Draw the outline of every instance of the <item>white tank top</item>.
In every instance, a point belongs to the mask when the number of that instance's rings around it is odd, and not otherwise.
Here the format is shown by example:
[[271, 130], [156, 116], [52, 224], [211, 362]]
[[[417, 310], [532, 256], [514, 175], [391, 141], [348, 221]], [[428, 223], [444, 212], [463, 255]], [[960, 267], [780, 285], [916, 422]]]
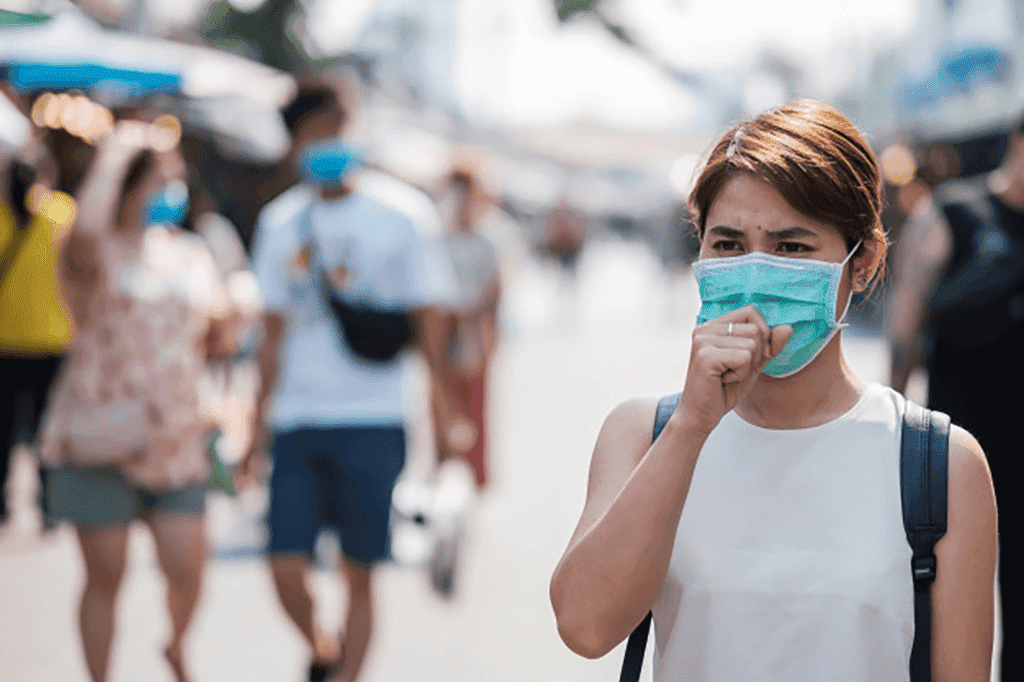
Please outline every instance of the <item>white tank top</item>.
[[899, 458], [904, 398], [887, 387], [873, 384], [849, 413], [819, 427], [791, 430], [769, 430], [747, 423], [733, 411], [727, 414], [708, 438], [699, 457], [680, 522], [666, 582], [653, 610], [655, 633], [654, 681], [659, 682], [780, 682], [865, 681], [906, 682], [914, 633], [914, 614], [911, 552], [902, 523]]

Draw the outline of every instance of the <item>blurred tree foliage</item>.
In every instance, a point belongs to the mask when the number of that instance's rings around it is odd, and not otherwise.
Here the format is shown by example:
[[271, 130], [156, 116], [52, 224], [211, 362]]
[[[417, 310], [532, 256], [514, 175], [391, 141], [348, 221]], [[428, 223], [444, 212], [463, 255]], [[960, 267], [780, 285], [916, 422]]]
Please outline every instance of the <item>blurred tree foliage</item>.
[[556, 0], [558, 17], [561, 21], [565, 21], [577, 13], [583, 12], [591, 10], [598, 0]]
[[303, 70], [314, 62], [303, 46], [301, 39], [295, 29], [302, 12], [299, 0], [267, 0], [251, 12], [239, 10], [224, 0], [220, 0], [212, 5], [207, 15], [198, 28], [198, 32], [208, 44], [240, 54], [276, 68], [292, 73]]

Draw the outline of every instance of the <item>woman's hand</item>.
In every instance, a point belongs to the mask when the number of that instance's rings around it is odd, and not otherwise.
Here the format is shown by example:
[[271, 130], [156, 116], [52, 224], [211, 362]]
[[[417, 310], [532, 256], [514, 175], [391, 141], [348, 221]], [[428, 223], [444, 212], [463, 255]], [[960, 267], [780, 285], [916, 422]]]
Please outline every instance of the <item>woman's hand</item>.
[[130, 120], [122, 120], [116, 124], [111, 133], [97, 142], [96, 153], [90, 169], [91, 183], [97, 191], [106, 194], [116, 194], [121, 186], [121, 180], [135, 158], [143, 151], [151, 148], [151, 125], [140, 121]]
[[117, 221], [117, 210], [124, 178], [135, 158], [150, 145], [150, 125], [137, 121], [122, 121], [117, 123], [110, 135], [98, 141], [96, 154], [76, 198], [78, 202], [78, 219], [71, 238], [102, 238]]
[[262, 419], [256, 417], [252, 420], [251, 427], [250, 442], [243, 455], [236, 466], [234, 483], [236, 490], [241, 491], [256, 485], [261, 481], [266, 479], [268, 467], [267, 453], [270, 439]]
[[223, 319], [212, 319], [207, 332], [203, 340], [203, 351], [208, 362], [229, 360], [238, 352], [240, 344], [237, 336], [241, 321], [241, 315], [234, 310], [231, 315]]
[[747, 394], [768, 362], [780, 353], [792, 335], [792, 327], [784, 324], [770, 329], [759, 311], [751, 304], [699, 326], [694, 330], [688, 372], [678, 411], [685, 415], [704, 433], [710, 433], [724, 416]]

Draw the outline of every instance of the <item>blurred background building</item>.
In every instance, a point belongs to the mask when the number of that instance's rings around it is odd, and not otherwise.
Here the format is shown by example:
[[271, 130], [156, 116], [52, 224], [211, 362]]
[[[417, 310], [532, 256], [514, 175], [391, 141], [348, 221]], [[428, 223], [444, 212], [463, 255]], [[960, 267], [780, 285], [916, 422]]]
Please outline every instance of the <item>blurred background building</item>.
[[[23, 0], [4, 3], [11, 9], [56, 13], [75, 8], [89, 17], [60, 17], [60, 24], [93, 23], [138, 35], [217, 47], [286, 72], [339, 67], [358, 81], [364, 102], [360, 138], [374, 163], [423, 187], [435, 183], [456, 149], [469, 145], [486, 163], [491, 190], [527, 219], [566, 201], [585, 214], [592, 229], [647, 239], [660, 254], [673, 253], [675, 212], [710, 136], [735, 119], [803, 95], [835, 103], [870, 135], [879, 152], [897, 142], [912, 148], [916, 166], [945, 165], [930, 172], [962, 175], [983, 171], [1001, 157], [1000, 139], [1021, 105], [1019, 3], [1008, 0], [875, 0], [844, 4], [828, 12], [805, 0], [786, 0], [762, 6], [751, 2], [531, 0], [506, 4], [476, 0], [394, 1], [270, 0], [83, 0], [74, 4]], [[216, 83], [183, 81], [192, 119], [214, 129], [212, 148], [198, 152], [212, 177], [234, 163], [272, 163], [283, 151], [283, 133], [261, 108], [278, 106], [285, 90], [265, 87], [237, 73], [231, 80], [244, 91], [245, 110], [223, 105], [195, 88], [217, 89]], [[213, 198], [247, 238], [258, 206], [248, 205], [214, 179]], [[942, 162], [927, 150], [938, 144], [953, 150], [959, 158]], [[539, 220], [522, 221], [533, 238], [543, 235]], [[147, 59], [141, 37], [130, 50], [135, 59]], [[232, 139], [232, 131], [253, 131], [246, 140]], [[274, 195], [279, 184], [267, 179], [266, 194]]]

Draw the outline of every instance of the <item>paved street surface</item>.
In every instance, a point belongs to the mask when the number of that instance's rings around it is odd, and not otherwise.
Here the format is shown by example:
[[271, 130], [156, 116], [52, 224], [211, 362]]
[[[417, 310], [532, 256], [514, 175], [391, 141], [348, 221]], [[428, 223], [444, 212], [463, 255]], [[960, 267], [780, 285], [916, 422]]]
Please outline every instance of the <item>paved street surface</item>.
[[[623, 647], [598, 661], [586, 661], [569, 652], [559, 640], [548, 600], [548, 581], [581, 509], [590, 452], [603, 418], [619, 402], [631, 396], [658, 396], [681, 388], [697, 294], [686, 275], [674, 282], [656, 273], [650, 255], [629, 245], [616, 255], [600, 244], [585, 257], [576, 290], [564, 284], [554, 272], [522, 260], [509, 277], [507, 338], [493, 375], [493, 487], [473, 513], [457, 598], [449, 604], [434, 596], [422, 571], [390, 566], [379, 575], [379, 632], [366, 669], [365, 682], [420, 680], [455, 682], [591, 681], [616, 679]], [[259, 546], [262, 491], [252, 491], [238, 502], [212, 496], [209, 522], [217, 556], [208, 567], [204, 595], [187, 649], [197, 682], [300, 682], [308, 653], [276, 603], [267, 566], [253, 549]], [[84, 576], [72, 531], [65, 527], [43, 540], [38, 537], [29, 503], [31, 477], [27, 457], [18, 467], [19, 514], [0, 540], [0, 679], [4, 682], [84, 682], [87, 678], [75, 631], [76, 601]], [[118, 634], [112, 659], [112, 682], [163, 682], [171, 679], [159, 656], [169, 626], [162, 605], [163, 586], [146, 532], [139, 527], [132, 538], [130, 564], [119, 608]], [[869, 380], [885, 377], [885, 361], [879, 341], [849, 336], [846, 344], [853, 365]], [[344, 590], [331, 571], [319, 571], [315, 583], [321, 618], [328, 624], [339, 624]], [[412, 476], [426, 469], [422, 432], [417, 434]]]

